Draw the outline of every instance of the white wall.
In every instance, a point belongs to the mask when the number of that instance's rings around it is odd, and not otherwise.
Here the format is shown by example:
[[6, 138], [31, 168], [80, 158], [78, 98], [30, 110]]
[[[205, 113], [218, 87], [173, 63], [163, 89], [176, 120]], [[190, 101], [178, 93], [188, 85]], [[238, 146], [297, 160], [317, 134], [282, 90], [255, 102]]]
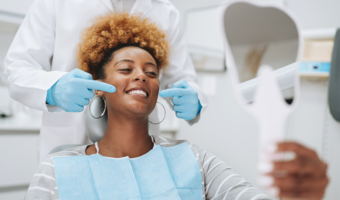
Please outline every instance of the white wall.
[[9, 48], [12, 41], [19, 26], [3, 22], [0, 21], [0, 86], [3, 85], [4, 85], [4, 83], [2, 75], [4, 68], [4, 59], [6, 55], [8, 48]]
[[[296, 15], [300, 22], [302, 29], [310, 29], [327, 28], [340, 27], [340, 14], [339, 10], [340, 6], [340, 0], [253, 0], [251, 1], [264, 2], [272, 2], [281, 3], [285, 5]], [[219, 4], [223, 2], [233, 1], [231, 0], [174, 0], [170, 0], [178, 9], [183, 15], [186, 10], [198, 8], [206, 7]]]
[[340, 27], [340, 14], [339, 10], [340, 6], [340, 0], [286, 0], [286, 4], [297, 17], [299, 19], [302, 29], [308, 29], [329, 28]]
[[34, 0], [0, 0], [0, 12], [7, 12], [20, 15], [25, 15], [28, 10], [30, 6]]

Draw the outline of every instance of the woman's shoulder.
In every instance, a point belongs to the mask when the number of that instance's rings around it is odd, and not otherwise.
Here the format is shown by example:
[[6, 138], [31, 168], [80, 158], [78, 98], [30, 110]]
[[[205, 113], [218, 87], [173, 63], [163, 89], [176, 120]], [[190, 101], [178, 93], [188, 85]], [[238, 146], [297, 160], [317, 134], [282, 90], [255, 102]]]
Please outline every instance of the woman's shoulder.
[[200, 152], [205, 151], [198, 146], [194, 144], [191, 144], [189, 141], [185, 140], [171, 139], [166, 137], [158, 136], [153, 136], [155, 140], [156, 145], [159, 145], [163, 147], [170, 147], [178, 145], [184, 143], [188, 143], [189, 146], [195, 155]]
[[53, 158], [62, 157], [76, 156], [85, 155], [85, 150], [88, 145], [84, 145], [80, 146], [72, 147], [70, 148], [66, 147], [66, 149], [62, 148], [54, 149], [55, 153], [49, 154], [39, 165], [33, 177], [26, 195], [26, 199], [59, 199], [58, 189], [56, 179], [55, 167], [53, 162]]
[[48, 160], [52, 160], [53, 158], [60, 157], [66, 157], [73, 156], [86, 155], [85, 152], [85, 150], [88, 145], [82, 145], [74, 147], [64, 149], [62, 148], [57, 151], [57, 152], [49, 154], [47, 157]]
[[[40, 172], [48, 172], [48, 174], [51, 174], [52, 172], [49, 167], [53, 167], [54, 168], [53, 158], [64, 157], [76, 156], [85, 155], [85, 150], [88, 145], [82, 145], [80, 146], [74, 147], [66, 149], [61, 150], [57, 152], [49, 154], [40, 164], [37, 171]], [[53, 172], [54, 174], [54, 169]]]
[[188, 141], [187, 140], [183, 140], [171, 139], [166, 137], [158, 136], [153, 136], [155, 140], [156, 145], [159, 145], [163, 147], [170, 147], [178, 145], [186, 142], [190, 145]]
[[188, 143], [188, 144], [196, 158], [201, 168], [203, 168], [203, 166], [208, 167], [212, 166], [212, 165], [217, 163], [222, 162], [218, 157], [204, 149], [203, 149], [198, 146], [194, 144], [192, 144], [188, 141], [186, 140], [182, 140], [172, 139], [160, 136], [153, 136], [155, 140], [155, 143], [163, 147], [170, 147], [178, 145], [184, 143]]

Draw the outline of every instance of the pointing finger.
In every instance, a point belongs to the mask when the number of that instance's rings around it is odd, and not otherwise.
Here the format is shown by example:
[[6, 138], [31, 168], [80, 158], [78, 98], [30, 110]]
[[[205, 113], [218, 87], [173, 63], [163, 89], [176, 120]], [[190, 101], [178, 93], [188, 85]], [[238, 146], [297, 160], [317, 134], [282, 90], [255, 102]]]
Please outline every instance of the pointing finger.
[[88, 89], [104, 91], [105, 92], [114, 93], [116, 90], [116, 88], [112, 85], [98, 81], [92, 80], [81, 80], [81, 81]]
[[162, 97], [168, 97], [183, 96], [187, 94], [187, 91], [185, 89], [179, 88], [173, 88], [171, 89], [167, 89], [160, 92], [159, 95]]

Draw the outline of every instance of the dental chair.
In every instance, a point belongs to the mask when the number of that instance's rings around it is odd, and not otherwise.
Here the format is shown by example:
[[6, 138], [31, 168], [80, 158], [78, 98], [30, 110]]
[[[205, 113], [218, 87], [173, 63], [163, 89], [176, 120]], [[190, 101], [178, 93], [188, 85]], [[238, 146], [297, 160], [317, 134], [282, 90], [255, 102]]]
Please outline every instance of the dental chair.
[[[98, 119], [94, 119], [89, 112], [89, 106], [88, 106], [83, 109], [85, 109], [84, 113], [85, 127], [86, 133], [90, 140], [94, 143], [100, 140], [103, 136], [106, 130], [107, 124], [107, 112], [104, 114], [102, 118]], [[92, 102], [91, 107], [91, 111], [94, 116], [100, 116], [103, 111], [104, 107], [104, 103], [102, 99], [103, 98], [95, 98]], [[69, 144], [67, 145], [63, 145], [56, 147], [55, 148], [51, 150], [49, 154], [55, 153], [61, 151], [79, 146], [81, 146], [84, 144]]]

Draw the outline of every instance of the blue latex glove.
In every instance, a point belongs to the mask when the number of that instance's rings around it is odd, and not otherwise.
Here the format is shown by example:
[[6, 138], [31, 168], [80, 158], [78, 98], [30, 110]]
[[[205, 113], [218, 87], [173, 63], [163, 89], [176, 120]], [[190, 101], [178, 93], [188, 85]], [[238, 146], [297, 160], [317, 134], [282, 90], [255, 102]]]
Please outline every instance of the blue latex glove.
[[79, 112], [83, 111], [84, 107], [89, 104], [89, 100], [94, 97], [94, 90], [99, 90], [107, 92], [112, 93], [116, 91], [115, 87], [109, 84], [98, 81], [92, 80], [92, 75], [79, 69], [75, 69], [60, 78], [47, 92], [47, 96], [46, 100], [48, 104], [52, 105], [56, 105], [61, 108], [67, 112]]
[[173, 108], [176, 112], [176, 116], [183, 119], [187, 120], [191, 120], [195, 118], [200, 112], [202, 108], [202, 107], [198, 98], [198, 94], [185, 80], [181, 80], [173, 84], [171, 89], [163, 90], [158, 94], [162, 97], [172, 97], [172, 103], [174, 104]]

